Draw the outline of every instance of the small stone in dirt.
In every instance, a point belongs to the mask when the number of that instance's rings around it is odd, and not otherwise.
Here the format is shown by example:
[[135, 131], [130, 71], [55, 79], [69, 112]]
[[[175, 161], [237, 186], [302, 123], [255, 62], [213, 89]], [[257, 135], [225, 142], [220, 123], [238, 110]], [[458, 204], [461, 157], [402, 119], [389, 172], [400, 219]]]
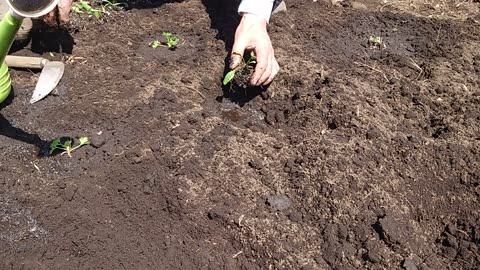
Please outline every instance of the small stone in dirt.
[[297, 223], [301, 221], [302, 219], [302, 214], [298, 212], [293, 212], [288, 215], [289, 219], [293, 222], [297, 222]]
[[389, 244], [396, 245], [394, 244], [406, 245], [410, 242], [413, 243], [412, 239], [414, 234], [413, 230], [409, 224], [400, 218], [389, 216], [385, 216], [384, 218], [380, 219], [378, 224], [379, 226], [379, 231], [377, 231], [381, 236], [386, 238], [386, 240]]
[[217, 207], [210, 210], [207, 215], [209, 219], [213, 220], [217, 220], [225, 222], [227, 222], [229, 214], [227, 210], [221, 207]]
[[180, 81], [185, 84], [189, 84], [193, 82], [192, 81], [190, 77], [188, 76], [184, 77], [182, 77]]
[[284, 171], [287, 172], [287, 173], [292, 171], [295, 165], [295, 163], [293, 159], [289, 159], [285, 164], [284, 167]]
[[261, 94], [262, 99], [264, 100], [268, 100], [270, 96], [269, 92], [267, 91], [262, 91]]
[[275, 118], [276, 122], [281, 123], [285, 122], [285, 116], [283, 112], [284, 111], [280, 111], [275, 114]]
[[262, 162], [258, 159], [254, 159], [250, 161], [249, 161], [248, 165], [252, 168], [257, 170], [261, 170], [263, 167], [263, 166]]
[[65, 188], [64, 193], [65, 199], [69, 201], [72, 201], [77, 190], [77, 188], [76, 187], [72, 185], [69, 185]]
[[291, 199], [289, 198], [285, 195], [276, 195], [269, 197], [267, 200], [267, 204], [273, 208], [275, 210], [281, 211], [286, 209], [290, 207], [292, 203]]
[[272, 146], [274, 147], [272, 148], [279, 149], [283, 148], [283, 145], [280, 143], [276, 143]]
[[317, 264], [322, 267], [327, 267], [328, 265], [327, 263], [321, 255], [319, 255], [314, 258], [314, 259]]
[[415, 119], [417, 116], [415, 112], [413, 111], [409, 111], [405, 113], [404, 116], [406, 119]]
[[154, 152], [158, 152], [162, 149], [162, 145], [158, 142], [153, 144], [150, 147], [150, 149]]
[[381, 260], [381, 256], [380, 251], [376, 248], [369, 251], [368, 251], [367, 255], [367, 259], [373, 263], [379, 263]]
[[412, 260], [409, 258], [405, 258], [402, 264], [402, 267], [407, 270], [416, 270], [418, 269], [416, 265], [413, 260]]
[[366, 134], [367, 139], [371, 140], [380, 137], [381, 133], [379, 129], [375, 127], [373, 127], [369, 129]]
[[452, 247], [456, 249], [457, 249], [459, 245], [457, 239], [457, 238], [450, 234], [447, 234], [447, 236], [444, 242], [444, 245], [447, 246]]
[[91, 144], [93, 147], [98, 148], [102, 147], [105, 144], [106, 140], [104, 136], [99, 135], [95, 134], [90, 138]]
[[266, 115], [265, 120], [267, 124], [271, 125], [275, 124], [275, 115], [276, 115], [275, 111], [271, 110], [266, 113]]

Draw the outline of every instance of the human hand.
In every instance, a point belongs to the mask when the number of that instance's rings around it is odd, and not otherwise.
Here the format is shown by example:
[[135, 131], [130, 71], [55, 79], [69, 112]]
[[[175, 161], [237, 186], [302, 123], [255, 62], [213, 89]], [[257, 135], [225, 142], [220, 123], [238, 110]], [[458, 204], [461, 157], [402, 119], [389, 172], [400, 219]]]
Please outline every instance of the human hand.
[[257, 61], [255, 70], [250, 79], [251, 86], [269, 85], [279, 71], [279, 66], [275, 57], [271, 41], [267, 31], [267, 23], [265, 19], [256, 15], [246, 13], [243, 15], [240, 23], [236, 30], [234, 43], [230, 60], [230, 68], [234, 69], [242, 63], [242, 58], [245, 50], [254, 51], [256, 55]]
[[69, 20], [69, 14], [71, 9], [72, 1], [74, 0], [59, 0], [58, 5], [57, 4], [58, 9], [56, 8], [52, 11], [46, 15], [45, 15], [43, 19], [48, 25], [53, 26], [57, 26], [65, 25]]

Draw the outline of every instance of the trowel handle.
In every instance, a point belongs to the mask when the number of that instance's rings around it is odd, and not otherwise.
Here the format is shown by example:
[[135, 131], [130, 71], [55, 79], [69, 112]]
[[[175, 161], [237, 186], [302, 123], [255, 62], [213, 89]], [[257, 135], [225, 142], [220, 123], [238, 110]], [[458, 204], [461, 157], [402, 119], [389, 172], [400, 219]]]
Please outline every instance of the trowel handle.
[[6, 62], [9, 67], [24, 68], [37, 69], [41, 69], [45, 66], [48, 61], [49, 60], [39, 57], [35, 57], [15, 56], [7, 55], [5, 59]]

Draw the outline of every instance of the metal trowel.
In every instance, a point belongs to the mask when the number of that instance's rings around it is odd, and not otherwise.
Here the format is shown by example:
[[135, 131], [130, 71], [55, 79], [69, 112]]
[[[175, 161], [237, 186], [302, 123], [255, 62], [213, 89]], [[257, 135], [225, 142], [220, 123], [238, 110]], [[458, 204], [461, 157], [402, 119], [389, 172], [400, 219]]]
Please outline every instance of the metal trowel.
[[6, 55], [5, 61], [9, 67], [23, 68], [36, 69], [43, 69], [40, 75], [34, 91], [31, 98], [30, 103], [32, 104], [42, 99], [54, 90], [57, 85], [61, 79], [64, 73], [64, 63], [57, 61], [50, 61], [46, 59], [39, 57], [34, 57], [14, 56]]

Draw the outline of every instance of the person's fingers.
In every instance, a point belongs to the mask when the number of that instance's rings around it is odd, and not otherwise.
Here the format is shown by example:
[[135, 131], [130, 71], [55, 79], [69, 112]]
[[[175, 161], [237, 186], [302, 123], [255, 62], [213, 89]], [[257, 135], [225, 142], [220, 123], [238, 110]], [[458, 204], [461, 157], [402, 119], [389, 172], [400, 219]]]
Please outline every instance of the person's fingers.
[[67, 23], [69, 20], [69, 14], [71, 9], [72, 1], [70, 0], [60, 0], [58, 3], [59, 14], [58, 12], [60, 22], [63, 23]]
[[263, 75], [267, 68], [269, 63], [269, 59], [268, 48], [264, 46], [265, 47], [257, 47], [255, 52], [257, 56], [257, 62], [254, 73], [253, 73], [251, 77], [250, 84], [254, 86], [258, 85], [258, 82]]
[[279, 69], [279, 65], [274, 56], [273, 57], [273, 66], [272, 71], [269, 77], [264, 83], [263, 85], [269, 85], [273, 80], [278, 73]]
[[[237, 33], [236, 36], [235, 41], [232, 48], [232, 52], [230, 57], [230, 61], [229, 65], [230, 69], [234, 69], [238, 67], [242, 62], [243, 54], [248, 44], [248, 40], [239, 33]], [[238, 31], [242, 31], [240, 28]]]
[[238, 67], [242, 61], [242, 57], [243, 57], [240, 53], [232, 52], [231, 56], [230, 57], [229, 67], [230, 69], [234, 69]]
[[268, 64], [266, 69], [265, 70], [265, 71], [257, 82], [256, 86], [264, 85], [265, 83], [270, 77], [272, 73], [274, 65], [273, 61], [274, 61], [272, 54], [271, 56], [270, 54]]

